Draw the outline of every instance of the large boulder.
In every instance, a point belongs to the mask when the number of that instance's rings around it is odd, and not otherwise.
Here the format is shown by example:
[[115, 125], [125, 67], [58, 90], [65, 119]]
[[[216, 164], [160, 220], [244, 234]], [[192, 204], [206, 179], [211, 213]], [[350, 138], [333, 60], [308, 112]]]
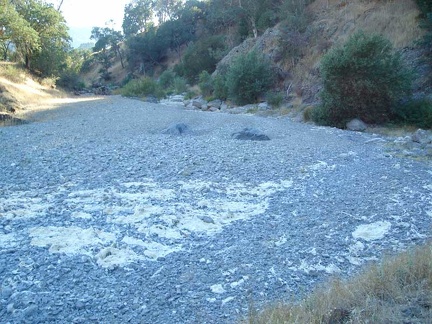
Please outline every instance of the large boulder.
[[351, 131], [359, 131], [361, 132], [366, 130], [367, 128], [367, 124], [365, 124], [361, 119], [357, 119], [357, 118], [350, 121], [346, 124], [346, 128]]

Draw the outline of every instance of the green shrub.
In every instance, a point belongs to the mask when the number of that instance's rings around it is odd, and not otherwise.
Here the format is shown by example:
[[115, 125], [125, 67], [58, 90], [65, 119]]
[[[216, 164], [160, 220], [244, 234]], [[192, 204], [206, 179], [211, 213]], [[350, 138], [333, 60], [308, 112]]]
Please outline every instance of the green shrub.
[[280, 107], [284, 99], [284, 97], [282, 93], [278, 92], [268, 92], [266, 96], [266, 99], [269, 104], [273, 107], [278, 108]]
[[192, 84], [196, 84], [199, 75], [203, 70], [212, 73], [215, 69], [217, 63], [226, 55], [226, 45], [223, 36], [212, 36], [201, 39], [187, 48], [183, 57], [183, 62], [178, 69], [182, 71], [182, 75]]
[[219, 74], [213, 78], [213, 89], [214, 87], [213, 95], [214, 97], [219, 99], [222, 100], [226, 100], [228, 96], [228, 90], [226, 85], [226, 81], [223, 75]]
[[213, 92], [213, 81], [211, 75], [206, 71], [202, 71], [199, 76], [199, 85], [202, 95], [206, 97], [211, 95]]
[[348, 120], [358, 117], [367, 123], [383, 123], [390, 119], [392, 106], [402, 98], [410, 94], [411, 88], [411, 74], [405, 66], [399, 53], [394, 52], [389, 41], [378, 35], [369, 35], [359, 32], [350, 37], [344, 46], [332, 49], [324, 56], [321, 62], [321, 71], [323, 79], [323, 91], [321, 92], [322, 108], [318, 109], [314, 120], [322, 124], [343, 127]]
[[256, 102], [259, 96], [266, 92], [273, 85], [274, 81], [273, 73], [271, 69], [271, 64], [267, 58], [262, 54], [253, 51], [247, 54], [239, 56], [230, 66], [226, 77], [226, 84], [228, 91], [228, 97], [236, 103], [241, 105]]
[[187, 82], [185, 78], [178, 76], [176, 76], [173, 81], [173, 84], [174, 92], [178, 94], [181, 94], [187, 91], [188, 87], [187, 86]]
[[139, 97], [154, 96], [160, 99], [165, 95], [163, 91], [157, 82], [152, 79], [148, 77], [144, 77], [139, 79], [134, 79], [128, 82], [120, 91], [123, 96], [130, 97]]
[[417, 99], [411, 100], [403, 104], [396, 106], [394, 110], [394, 114], [398, 121], [402, 123], [416, 126], [420, 128], [427, 129], [432, 129], [432, 99], [421, 98], [423, 99]]
[[62, 72], [59, 78], [56, 82], [56, 85], [65, 89], [72, 90], [82, 90], [85, 88], [85, 84], [78, 73], [72, 70], [67, 70]]
[[159, 83], [162, 88], [166, 90], [171, 88], [174, 84], [174, 80], [176, 76], [176, 74], [173, 70], [167, 69], [160, 75], [159, 79]]

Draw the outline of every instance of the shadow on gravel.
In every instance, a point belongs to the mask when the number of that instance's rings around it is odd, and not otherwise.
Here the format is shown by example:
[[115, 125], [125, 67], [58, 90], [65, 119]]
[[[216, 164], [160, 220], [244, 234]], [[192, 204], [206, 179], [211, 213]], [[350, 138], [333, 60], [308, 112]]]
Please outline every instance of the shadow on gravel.
[[8, 114], [1, 114], [0, 112], [0, 127], [9, 126], [15, 126], [24, 124], [28, 124], [29, 122], [26, 120], [14, 117]]

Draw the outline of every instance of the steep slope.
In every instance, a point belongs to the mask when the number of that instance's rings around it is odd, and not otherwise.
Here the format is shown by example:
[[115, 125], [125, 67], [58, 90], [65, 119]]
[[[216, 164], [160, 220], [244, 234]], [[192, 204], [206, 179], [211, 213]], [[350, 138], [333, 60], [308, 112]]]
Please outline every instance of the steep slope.
[[[216, 73], [238, 56], [255, 49], [264, 52], [274, 63], [280, 79], [279, 90], [286, 92], [287, 96], [309, 102], [315, 101], [320, 88], [319, 63], [322, 57], [331, 47], [341, 45], [349, 36], [362, 29], [365, 33], [378, 33], [389, 39], [397, 49], [402, 49], [406, 52], [413, 51], [415, 43], [422, 35], [422, 31], [418, 26], [417, 16], [420, 15], [414, 0], [398, 1], [385, 1], [373, 0], [367, 1], [355, 0], [351, 1], [329, 0], [316, 0], [307, 8], [312, 19], [306, 30], [302, 33], [289, 28], [283, 23], [269, 29], [262, 35], [255, 39], [248, 39], [234, 49], [219, 63]], [[407, 54], [412, 62], [413, 55]], [[414, 53], [414, 59], [418, 57]]]

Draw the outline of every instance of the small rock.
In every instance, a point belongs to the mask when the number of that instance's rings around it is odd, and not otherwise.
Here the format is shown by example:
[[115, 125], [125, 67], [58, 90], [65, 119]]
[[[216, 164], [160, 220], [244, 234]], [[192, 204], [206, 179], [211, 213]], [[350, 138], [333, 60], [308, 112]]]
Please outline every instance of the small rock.
[[267, 102], [263, 102], [259, 104], [258, 107], [259, 110], [266, 110], [270, 109], [270, 107]]
[[367, 124], [366, 124], [361, 120], [357, 118], [352, 120], [346, 124], [346, 128], [351, 131], [363, 131], [367, 129]]
[[411, 137], [412, 141], [418, 143], [423, 144], [427, 144], [432, 143], [432, 132], [426, 131], [427, 130], [418, 129], [417, 131], [413, 133]]
[[189, 131], [189, 127], [186, 124], [182, 123], [177, 123], [172, 125], [163, 131], [163, 134], [174, 135], [181, 135]]
[[239, 132], [233, 133], [232, 136], [234, 139], [243, 140], [263, 141], [266, 141], [271, 139], [266, 135], [259, 131], [259, 130], [251, 128], [246, 128]]
[[207, 216], [199, 216], [199, 219], [206, 223], [215, 224], [214, 220], [211, 217]]

